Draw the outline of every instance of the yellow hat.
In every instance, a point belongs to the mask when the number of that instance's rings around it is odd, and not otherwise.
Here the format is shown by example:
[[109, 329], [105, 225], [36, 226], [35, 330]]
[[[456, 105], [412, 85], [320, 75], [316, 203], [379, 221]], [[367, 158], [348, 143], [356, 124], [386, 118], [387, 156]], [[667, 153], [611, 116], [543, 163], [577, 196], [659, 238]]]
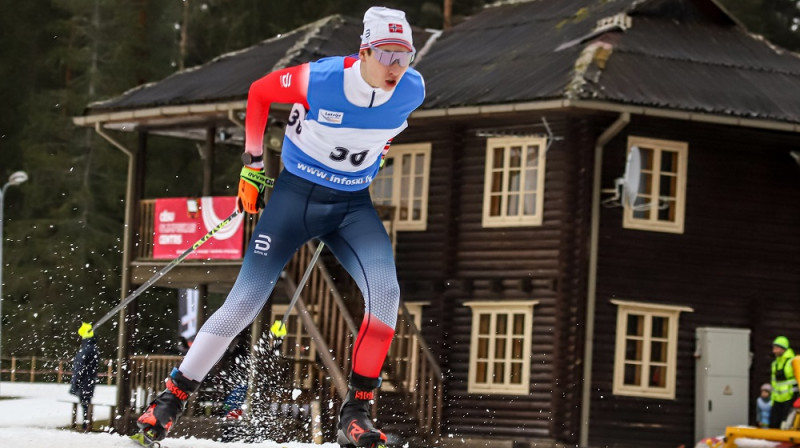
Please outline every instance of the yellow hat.
[[78, 331], [78, 333], [83, 339], [87, 339], [93, 337], [94, 337], [93, 328], [91, 323], [88, 323], [84, 322], [81, 326]]
[[774, 340], [772, 344], [775, 346], [782, 347], [780, 348], [786, 349], [785, 350], [789, 348], [789, 339], [784, 336], [779, 336], [774, 339]]

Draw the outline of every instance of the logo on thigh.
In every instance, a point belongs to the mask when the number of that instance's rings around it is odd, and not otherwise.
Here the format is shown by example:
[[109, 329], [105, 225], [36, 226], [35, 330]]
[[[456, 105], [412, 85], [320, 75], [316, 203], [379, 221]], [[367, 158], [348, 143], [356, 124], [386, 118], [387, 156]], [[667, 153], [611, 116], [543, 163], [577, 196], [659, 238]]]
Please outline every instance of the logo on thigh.
[[269, 254], [267, 253], [271, 246], [271, 237], [265, 234], [258, 234], [254, 242], [254, 248], [253, 253], [265, 256]]

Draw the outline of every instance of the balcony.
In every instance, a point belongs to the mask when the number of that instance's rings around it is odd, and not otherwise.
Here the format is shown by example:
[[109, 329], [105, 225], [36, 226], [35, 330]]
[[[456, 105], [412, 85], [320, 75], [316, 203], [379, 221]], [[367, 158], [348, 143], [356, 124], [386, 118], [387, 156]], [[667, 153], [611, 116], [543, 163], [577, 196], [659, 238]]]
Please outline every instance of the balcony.
[[[182, 262], [156, 282], [155, 286], [171, 288], [190, 288], [202, 284], [208, 284], [210, 292], [226, 293], [232, 286], [241, 267], [242, 259], [210, 260], [189, 259]], [[141, 285], [172, 260], [166, 259], [153, 259], [155, 227], [155, 199], [146, 199], [139, 202], [137, 223], [135, 221], [136, 235], [133, 245], [133, 259], [131, 263], [131, 281], [133, 285]], [[374, 205], [382, 219], [394, 246], [397, 238], [394, 224], [394, 206]], [[245, 214], [244, 219], [244, 228], [241, 244], [244, 253], [260, 216]]]

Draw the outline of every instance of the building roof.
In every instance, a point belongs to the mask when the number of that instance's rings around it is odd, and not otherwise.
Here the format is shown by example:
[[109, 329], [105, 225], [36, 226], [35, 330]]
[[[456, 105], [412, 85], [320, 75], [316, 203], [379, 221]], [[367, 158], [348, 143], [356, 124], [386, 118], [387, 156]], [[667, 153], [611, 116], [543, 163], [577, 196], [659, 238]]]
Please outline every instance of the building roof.
[[490, 7], [442, 35], [417, 68], [426, 78], [427, 98], [423, 107], [431, 109], [562, 99], [592, 100], [624, 104], [800, 123], [800, 57], [749, 33], [712, 0], [647, 0], [633, 1], [541, 0], [501, 4]]
[[[251, 83], [274, 70], [311, 61], [330, 56], [358, 53], [363, 26], [362, 21], [339, 15], [333, 15], [239, 51], [224, 54], [203, 65], [177, 72], [160, 81], [143, 85], [130, 90], [115, 98], [90, 104], [86, 113], [106, 112], [157, 107], [245, 100]], [[414, 32], [415, 41], [424, 43], [432, 33], [417, 28]]]
[[[439, 36], [429, 31], [415, 30], [415, 42], [433, 42], [421, 52], [416, 68], [425, 77], [427, 94], [422, 110], [439, 110], [473, 106], [518, 104], [551, 100], [589, 101], [800, 124], [800, 59], [796, 54], [783, 50], [750, 33], [713, 0], [539, 0], [500, 3], [485, 9]], [[83, 117], [76, 118], [78, 124], [115, 121], [102, 118], [123, 111], [137, 111], [181, 105], [197, 106], [236, 101], [240, 109], [246, 99], [250, 83], [272, 70], [329, 56], [356, 52], [362, 26], [359, 20], [334, 15], [237, 52], [225, 54], [202, 66], [178, 72], [161, 81], [133, 89], [113, 99], [89, 105]]]

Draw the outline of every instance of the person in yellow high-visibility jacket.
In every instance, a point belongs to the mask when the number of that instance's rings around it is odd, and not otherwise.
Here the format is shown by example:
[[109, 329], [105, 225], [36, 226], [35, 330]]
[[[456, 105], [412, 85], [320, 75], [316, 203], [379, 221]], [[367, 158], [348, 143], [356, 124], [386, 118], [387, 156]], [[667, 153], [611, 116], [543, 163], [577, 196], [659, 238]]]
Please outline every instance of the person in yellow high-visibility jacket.
[[784, 336], [777, 336], [773, 342], [773, 354], [776, 356], [771, 365], [772, 405], [770, 416], [770, 428], [781, 429], [782, 424], [792, 409], [793, 403], [798, 397], [798, 384], [795, 374], [792, 361], [795, 356], [794, 352], [790, 346], [788, 338]]

